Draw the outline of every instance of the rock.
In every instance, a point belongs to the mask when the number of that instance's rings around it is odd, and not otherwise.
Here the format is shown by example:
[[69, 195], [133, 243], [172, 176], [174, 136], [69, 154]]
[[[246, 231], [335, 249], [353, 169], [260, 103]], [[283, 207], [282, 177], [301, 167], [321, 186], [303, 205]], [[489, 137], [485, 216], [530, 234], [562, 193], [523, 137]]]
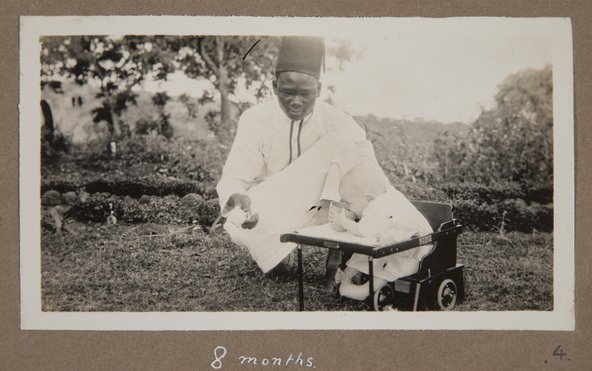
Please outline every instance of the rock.
[[122, 199], [127, 203], [129, 203], [134, 201], [134, 198], [130, 197], [132, 196], [127, 195]]
[[59, 205], [61, 202], [61, 195], [58, 191], [52, 190], [50, 190], [44, 193], [42, 197], [41, 202], [43, 206], [50, 206]]
[[63, 217], [66, 212], [69, 208], [70, 207], [64, 207], [60, 205], [56, 206], [51, 209], [54, 211], [59, 215]]
[[77, 194], [75, 192], [71, 191], [69, 192], [67, 192], [62, 195], [62, 202], [67, 205], [73, 205], [76, 201], [78, 198]]
[[139, 198], [139, 202], [143, 204], [147, 204], [150, 203], [151, 199], [151, 197], [147, 195], [143, 195]]
[[83, 203], [87, 202], [90, 196], [91, 195], [87, 192], [86, 192], [84, 187], [79, 191], [78, 198], [79, 202]]
[[216, 187], [213, 185], [206, 185], [204, 188], [204, 194], [207, 195], [217, 195]]
[[182, 198], [181, 203], [185, 206], [191, 207], [192, 206], [196, 206], [202, 202], [203, 198], [199, 195], [195, 193], [189, 193]]

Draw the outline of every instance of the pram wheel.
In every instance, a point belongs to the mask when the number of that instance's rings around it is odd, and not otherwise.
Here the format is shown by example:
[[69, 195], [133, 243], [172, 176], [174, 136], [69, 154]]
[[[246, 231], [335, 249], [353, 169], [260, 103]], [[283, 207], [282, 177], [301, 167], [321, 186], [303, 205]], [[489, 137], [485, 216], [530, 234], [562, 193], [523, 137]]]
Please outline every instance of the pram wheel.
[[458, 292], [456, 284], [452, 279], [444, 279], [440, 284], [438, 290], [436, 299], [438, 306], [440, 310], [448, 311], [452, 309], [455, 305], [457, 300]]
[[395, 294], [393, 289], [389, 283], [374, 293], [373, 307], [375, 311], [387, 311], [395, 309], [394, 306], [394, 298]]

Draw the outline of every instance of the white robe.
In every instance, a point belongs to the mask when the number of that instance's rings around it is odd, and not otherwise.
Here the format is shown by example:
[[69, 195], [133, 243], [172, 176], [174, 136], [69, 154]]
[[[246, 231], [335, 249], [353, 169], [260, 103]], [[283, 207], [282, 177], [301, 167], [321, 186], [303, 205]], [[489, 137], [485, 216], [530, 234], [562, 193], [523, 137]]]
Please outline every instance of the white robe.
[[296, 246], [292, 243], [280, 243], [279, 234], [293, 231], [312, 222], [306, 216], [311, 206], [318, 204], [320, 199], [339, 201], [338, 181], [325, 182], [330, 163], [338, 163], [342, 175], [363, 158], [376, 162], [371, 144], [366, 138], [365, 133], [353, 119], [335, 108], [323, 102], [317, 102], [313, 113], [303, 120], [302, 126], [299, 122], [292, 123], [283, 112], [277, 102], [273, 100], [254, 107], [244, 112], [239, 121], [236, 137], [223, 170], [223, 174], [217, 188], [222, 208], [232, 193], [247, 193], [251, 199], [251, 211], [260, 217], [256, 227], [250, 230], [239, 228], [228, 222], [224, 226], [234, 242], [247, 248], [263, 272], [271, 270]]

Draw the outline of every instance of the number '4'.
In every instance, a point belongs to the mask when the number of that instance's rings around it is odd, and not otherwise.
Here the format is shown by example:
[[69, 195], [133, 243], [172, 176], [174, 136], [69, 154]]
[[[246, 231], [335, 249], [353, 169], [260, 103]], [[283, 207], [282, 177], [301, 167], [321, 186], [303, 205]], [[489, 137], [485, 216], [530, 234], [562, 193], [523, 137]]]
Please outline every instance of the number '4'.
[[564, 356], [567, 356], [567, 353], [564, 352], [561, 345], [558, 345], [555, 349], [552, 354], [554, 356], [558, 356], [562, 361]]

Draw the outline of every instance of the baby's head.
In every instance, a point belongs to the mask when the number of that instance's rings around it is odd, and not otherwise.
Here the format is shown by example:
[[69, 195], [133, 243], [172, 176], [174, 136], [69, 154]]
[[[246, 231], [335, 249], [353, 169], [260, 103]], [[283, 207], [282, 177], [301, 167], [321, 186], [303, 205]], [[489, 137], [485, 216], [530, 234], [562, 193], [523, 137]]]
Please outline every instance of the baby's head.
[[387, 186], [386, 179], [382, 171], [377, 165], [368, 162], [356, 165], [343, 176], [340, 183], [339, 190], [344, 208], [351, 210], [358, 218], [362, 216], [362, 212], [368, 203], [378, 196], [386, 192]]

